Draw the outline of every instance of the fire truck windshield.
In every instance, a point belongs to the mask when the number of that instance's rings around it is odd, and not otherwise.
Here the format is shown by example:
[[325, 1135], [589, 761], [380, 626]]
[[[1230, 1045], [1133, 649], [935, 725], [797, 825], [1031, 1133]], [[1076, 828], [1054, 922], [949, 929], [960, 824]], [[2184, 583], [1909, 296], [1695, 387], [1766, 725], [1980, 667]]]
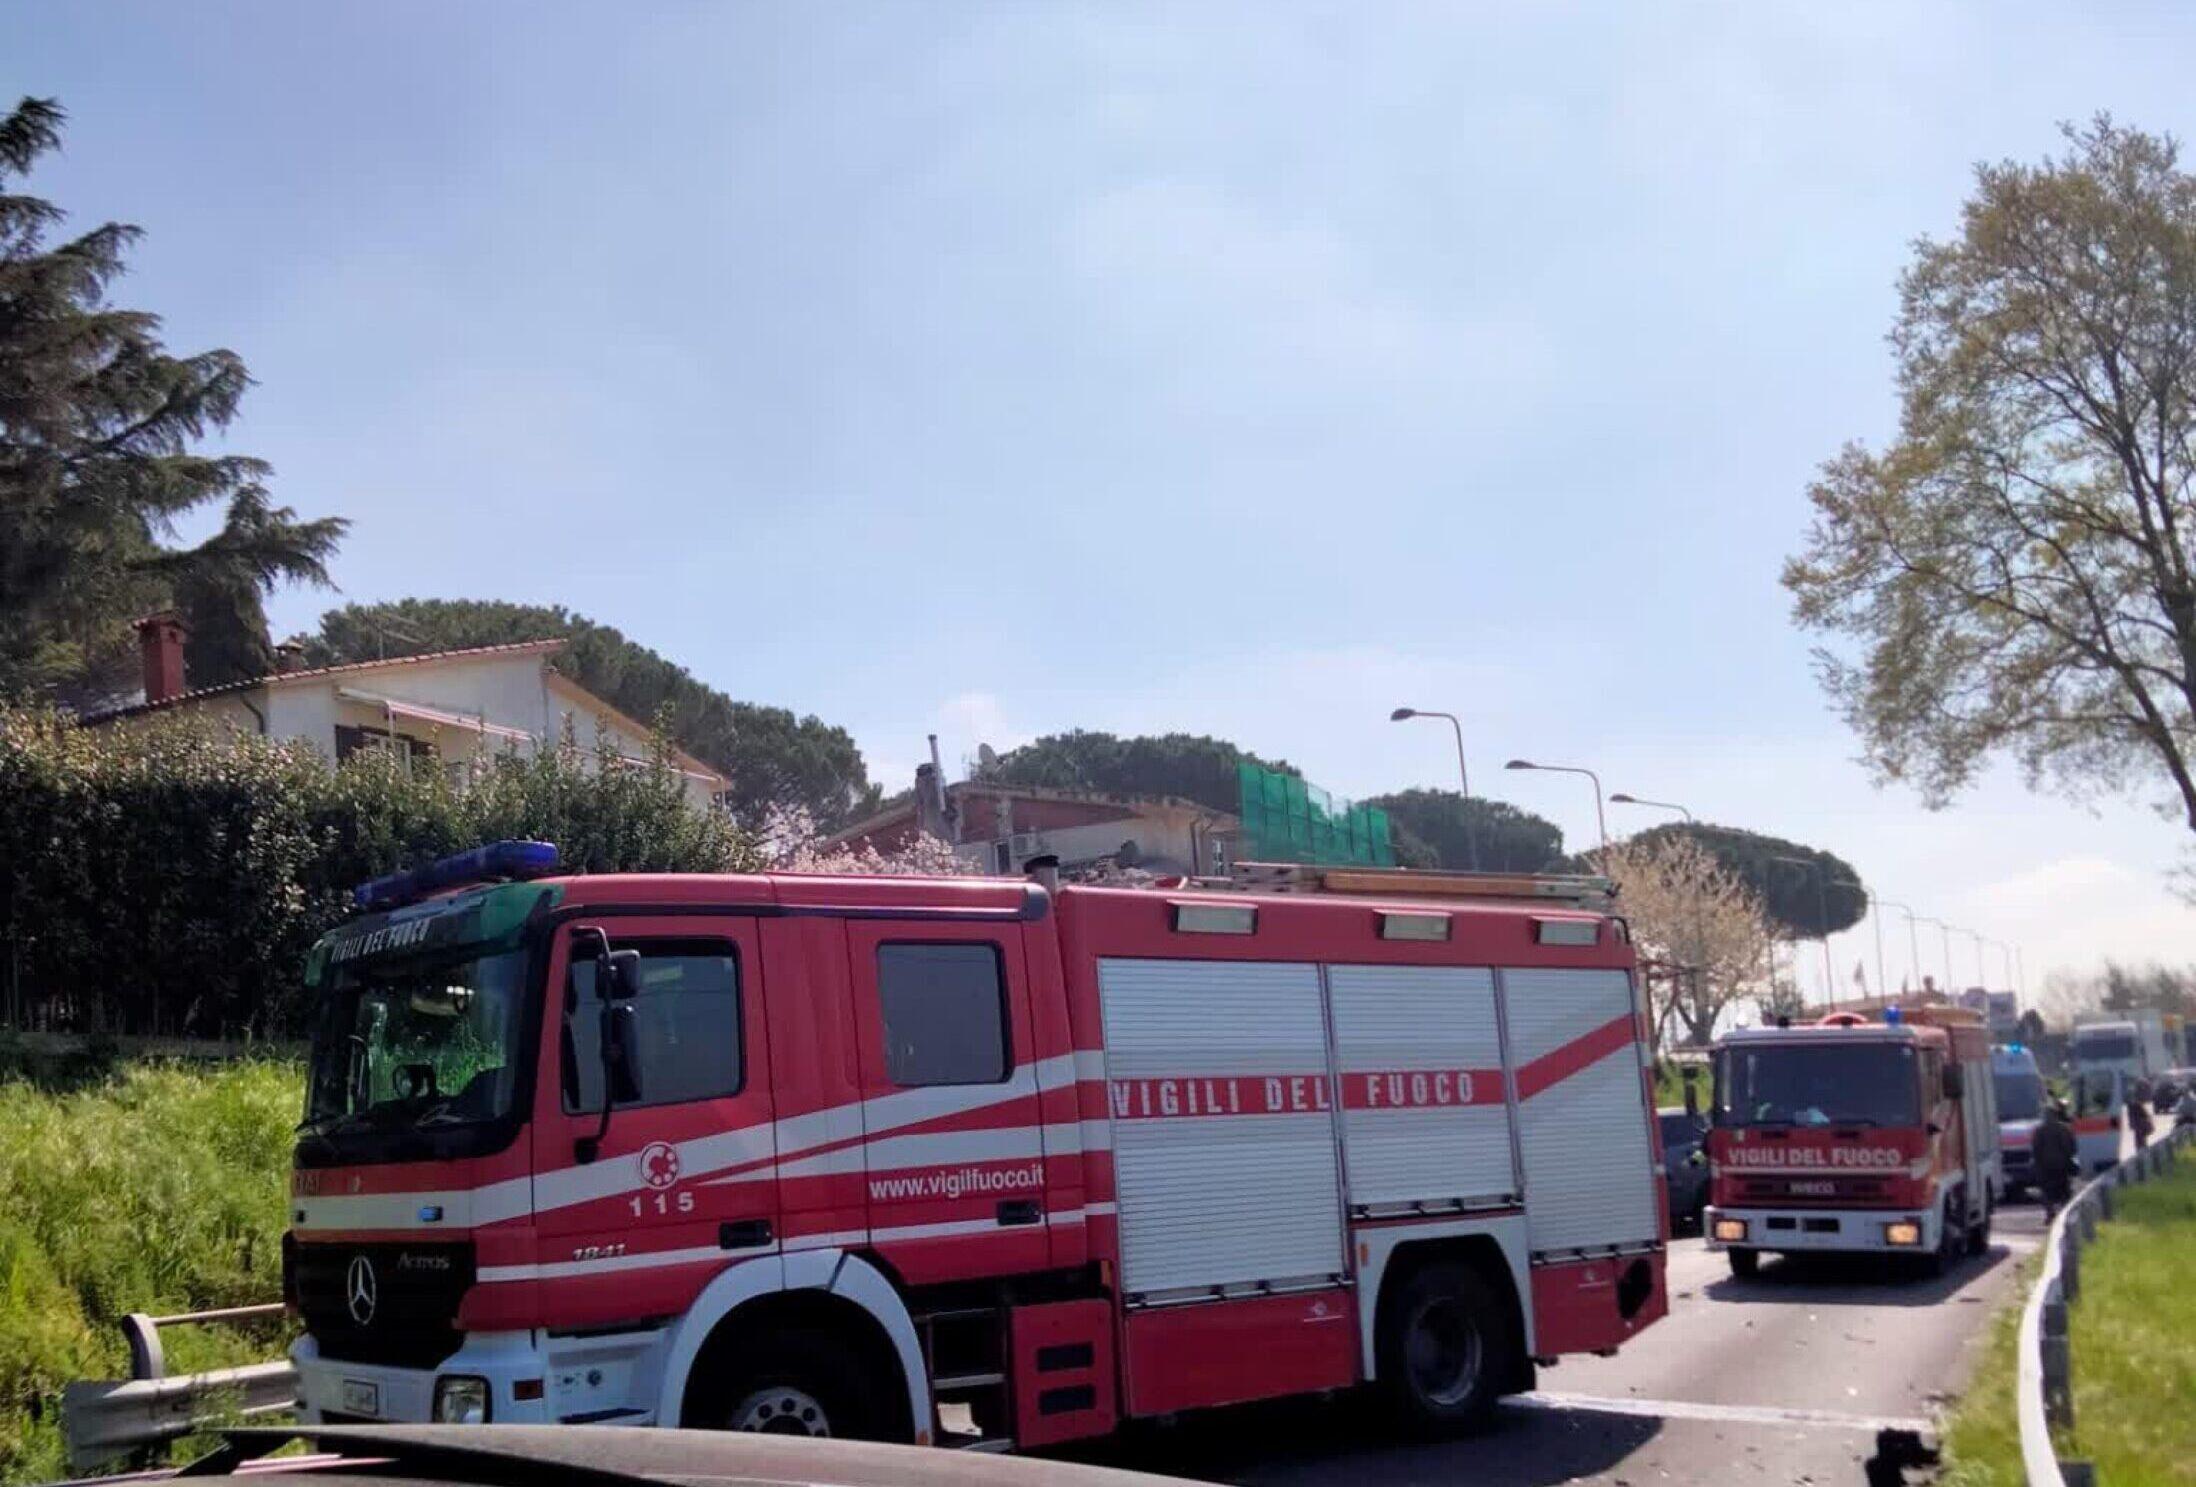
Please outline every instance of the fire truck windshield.
[[1797, 1125], [1802, 1126], [1851, 1125], [1897, 1126], [1919, 1124], [1919, 1080], [1914, 1049], [1886, 1042], [1839, 1045], [1796, 1042], [1733, 1046], [1719, 1051], [1716, 1061], [1716, 1123], [1723, 1126]]
[[305, 1133], [334, 1139], [355, 1131], [425, 1130], [497, 1120], [510, 1109], [515, 1083], [526, 952], [514, 950], [484, 955], [462, 953], [423, 960], [414, 956], [388, 965], [356, 960], [335, 971], [321, 993], [323, 1001], [311, 1055]]

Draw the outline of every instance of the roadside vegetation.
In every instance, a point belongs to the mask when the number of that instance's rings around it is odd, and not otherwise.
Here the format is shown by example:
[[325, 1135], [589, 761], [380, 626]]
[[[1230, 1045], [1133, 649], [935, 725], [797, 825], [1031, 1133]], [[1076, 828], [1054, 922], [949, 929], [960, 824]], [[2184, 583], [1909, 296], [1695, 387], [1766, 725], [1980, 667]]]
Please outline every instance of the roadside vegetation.
[[[127, 1377], [129, 1360], [117, 1323], [130, 1311], [164, 1314], [277, 1300], [288, 1159], [302, 1097], [302, 1069], [292, 1062], [248, 1061], [215, 1066], [129, 1065], [54, 1082], [0, 1073], [0, 1260], [0, 1482], [48, 1481], [66, 1475], [58, 1416], [62, 1386], [74, 1379]], [[258, 1328], [172, 1328], [161, 1335], [171, 1371], [181, 1373], [278, 1357], [287, 1335], [280, 1323]]]
[[[2169, 1177], [2120, 1191], [2116, 1216], [2082, 1254], [2082, 1296], [2070, 1310], [2076, 1424], [2058, 1440], [2061, 1457], [2091, 1460], [2101, 1482], [2132, 1484], [2196, 1483], [2196, 1418], [2185, 1406], [2196, 1394], [2196, 1358], [2188, 1344], [2196, 1334], [2196, 1289], [2190, 1288], [2190, 1254], [2196, 1254], [2196, 1161], [2184, 1158]], [[2018, 1487], [2023, 1478], [2015, 1406], [2019, 1309], [2016, 1303], [1998, 1316], [1973, 1380], [1945, 1432], [1948, 1487]], [[2024, 1299], [2038, 1262], [2030, 1263], [2017, 1294]]]

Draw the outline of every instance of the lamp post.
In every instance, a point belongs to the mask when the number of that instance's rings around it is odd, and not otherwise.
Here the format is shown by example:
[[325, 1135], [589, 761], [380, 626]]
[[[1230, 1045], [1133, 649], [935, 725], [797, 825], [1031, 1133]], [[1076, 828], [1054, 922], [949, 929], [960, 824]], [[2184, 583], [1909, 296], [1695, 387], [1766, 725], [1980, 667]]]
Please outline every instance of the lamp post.
[[1824, 968], [1826, 1000], [1835, 1001], [1834, 974], [1832, 969], [1828, 940], [1827, 905], [1827, 874], [1821, 863], [1814, 859], [1772, 854], [1770, 860], [1797, 866], [1815, 875], [1818, 892], [1818, 920]]
[[1917, 916], [1920, 921], [1937, 925], [1942, 933], [1942, 944], [1945, 972], [1944, 994], [1949, 998], [1952, 973], [1950, 938], [1953, 927], [1948, 922], [1928, 916]]
[[1964, 929], [1960, 931], [1972, 940], [1976, 955], [1978, 987], [1987, 990], [1987, 970], [1984, 963], [1983, 947], [1985, 943], [1985, 937], [1978, 932], [1970, 929]]
[[1671, 811], [1683, 816], [1688, 825], [1697, 824], [1693, 813], [1683, 806], [1674, 803], [1647, 799], [1620, 792], [1609, 796], [1607, 800], [1611, 803], [1634, 805]]
[[1880, 905], [1873, 892], [1855, 879], [1836, 879], [1839, 886], [1851, 887], [1861, 893], [1867, 905], [1874, 932], [1878, 965], [1878, 1001], [1887, 1000], [1888, 988], [1883, 944]]
[[1540, 764], [1521, 759], [1510, 759], [1504, 767], [1509, 770], [1531, 770], [1577, 774], [1587, 777], [1592, 783], [1597, 820], [1603, 854], [1606, 859], [1609, 845], [1601, 784], [1595, 771], [1582, 767]]
[[1908, 905], [1878, 899], [1877, 904], [1881, 907], [1890, 907], [1900, 910], [1906, 918], [1910, 939], [1910, 970], [1917, 983], [1921, 975], [1920, 959], [1918, 948], [1918, 934], [1915, 928], [1915, 913]]
[[1473, 827], [1465, 749], [1460, 720], [1453, 714], [1446, 712], [1399, 707], [1391, 712], [1391, 722], [1399, 722], [1417, 718], [1438, 718], [1450, 721], [1455, 734], [1460, 781], [1463, 797], [1461, 814], [1466, 846], [1467, 864], [1470, 870], [1477, 871], [1479, 866], [1475, 832]]

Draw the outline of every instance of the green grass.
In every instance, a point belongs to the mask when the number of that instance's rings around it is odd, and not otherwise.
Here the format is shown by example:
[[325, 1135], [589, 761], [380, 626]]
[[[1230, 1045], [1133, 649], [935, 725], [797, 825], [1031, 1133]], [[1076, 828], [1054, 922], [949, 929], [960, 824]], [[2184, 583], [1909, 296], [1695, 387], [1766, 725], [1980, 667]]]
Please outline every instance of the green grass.
[[1941, 1479], [1943, 1487], [2020, 1487], [2024, 1482], [2015, 1405], [2018, 1333], [2021, 1310], [2041, 1263], [2040, 1255], [2023, 1264], [2011, 1300], [1993, 1320], [1976, 1368], [1941, 1435], [1947, 1464]]
[[[2196, 1483], [2196, 1350], [2196, 1154], [2184, 1154], [2170, 1177], [2118, 1192], [2116, 1214], [2082, 1255], [2082, 1294], [2071, 1310], [2071, 1344], [2075, 1390], [2075, 1428], [2057, 1441], [2061, 1457], [2092, 1460], [2099, 1480], [2117, 1487]], [[2023, 1480], [2014, 1403], [2018, 1318], [2040, 1257], [2025, 1270], [2013, 1303], [1998, 1316], [1975, 1375], [1945, 1431], [1947, 1487], [2015, 1487]]]
[[[1684, 1104], [1684, 1086], [1681, 1071], [1685, 1066], [1670, 1060], [1663, 1060], [1657, 1063], [1655, 1070], [1655, 1104], [1661, 1108], [1682, 1108]], [[1698, 1074], [1695, 1087], [1700, 1107], [1704, 1112], [1709, 1105], [1711, 1086], [1707, 1067], [1703, 1064], [1695, 1064]]]
[[[168, 1313], [277, 1299], [291, 1137], [302, 1099], [302, 1071], [293, 1063], [249, 1062], [216, 1066], [132, 1065], [88, 1084], [59, 1088], [18, 1078], [0, 1083], [0, 1332], [0, 1482], [39, 1481], [65, 1474], [58, 1420], [59, 1389], [71, 1379], [127, 1376], [127, 1353], [116, 1324], [128, 1312]], [[279, 1323], [266, 1328], [170, 1328], [162, 1338], [171, 1372], [184, 1372], [278, 1357], [286, 1332]]]
[[2083, 1253], [2080, 1298], [2069, 1311], [2076, 1425], [2061, 1442], [2061, 1454], [2094, 1460], [2099, 1481], [2118, 1487], [2196, 1483], [2196, 1313], [2196, 1154], [2183, 1153], [2170, 1177], [2119, 1192], [2115, 1219], [2101, 1226], [2097, 1244]]

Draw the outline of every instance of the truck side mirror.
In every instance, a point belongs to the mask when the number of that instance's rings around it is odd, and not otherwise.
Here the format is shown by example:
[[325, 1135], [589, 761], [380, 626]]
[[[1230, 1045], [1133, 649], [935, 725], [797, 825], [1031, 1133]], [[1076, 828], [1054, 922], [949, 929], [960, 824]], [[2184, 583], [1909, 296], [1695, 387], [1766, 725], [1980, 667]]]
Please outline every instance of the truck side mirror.
[[1699, 1098], [1697, 1088], [1699, 1072], [1697, 1068], [1691, 1065], [1686, 1065], [1681, 1070], [1684, 1110], [1688, 1116], [1698, 1117], [1699, 1112]]
[[1943, 1069], [1942, 1084], [1944, 1098], [1957, 1101], [1965, 1096], [1964, 1067], [1957, 1063], [1947, 1063]]
[[643, 1098], [639, 1065], [639, 1040], [637, 1011], [629, 1000], [604, 1005], [603, 1014], [605, 1121], [612, 1105], [618, 1103], [632, 1104]]
[[641, 988], [640, 971], [642, 957], [638, 950], [623, 950], [610, 953], [610, 971], [606, 983], [605, 1000], [630, 1001], [639, 994]]

